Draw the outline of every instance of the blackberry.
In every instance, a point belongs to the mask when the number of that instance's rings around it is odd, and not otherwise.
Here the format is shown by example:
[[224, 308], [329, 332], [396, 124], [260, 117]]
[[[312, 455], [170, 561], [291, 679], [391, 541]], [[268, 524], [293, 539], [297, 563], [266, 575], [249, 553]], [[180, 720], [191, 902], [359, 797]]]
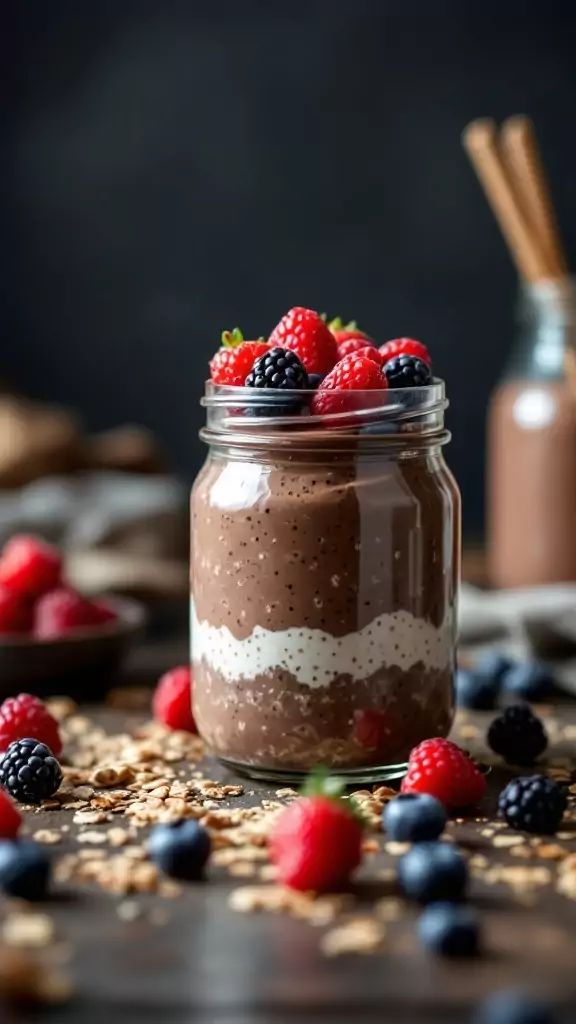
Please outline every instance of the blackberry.
[[301, 390], [308, 387], [308, 375], [303, 365], [297, 355], [289, 350], [276, 347], [271, 349], [255, 361], [253, 366], [245, 381], [245, 387], [264, 389]]
[[487, 741], [492, 750], [503, 757], [507, 763], [515, 765], [532, 765], [548, 745], [548, 737], [542, 722], [538, 717], [534, 715], [529, 706], [524, 704], [517, 704], [509, 707], [499, 716], [492, 721], [487, 733]]
[[432, 377], [430, 367], [423, 360], [411, 355], [399, 355], [387, 361], [384, 366], [383, 371], [387, 379], [390, 388], [405, 388], [425, 386], [430, 384]]
[[512, 828], [532, 833], [551, 834], [557, 831], [567, 806], [567, 794], [565, 789], [557, 783], [541, 775], [527, 777], [520, 777], [510, 782], [500, 794], [498, 808], [500, 816], [504, 818]]
[[31, 737], [14, 741], [10, 744], [0, 762], [0, 785], [17, 801], [28, 804], [38, 804], [54, 795], [61, 784], [62, 776], [60, 765], [48, 746]]

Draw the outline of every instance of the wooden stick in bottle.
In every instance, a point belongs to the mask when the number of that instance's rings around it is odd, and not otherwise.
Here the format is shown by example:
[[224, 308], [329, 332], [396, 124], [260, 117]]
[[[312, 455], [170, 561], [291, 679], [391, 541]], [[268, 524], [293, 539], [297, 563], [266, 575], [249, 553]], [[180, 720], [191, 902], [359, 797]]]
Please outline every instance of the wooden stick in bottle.
[[495, 125], [492, 120], [480, 119], [470, 123], [463, 132], [462, 141], [501, 229], [513, 259], [521, 275], [531, 283], [549, 276], [549, 270], [546, 258], [535, 243], [524, 215], [520, 209], [513, 189], [499, 155]]
[[506, 119], [501, 130], [501, 148], [508, 173], [526, 219], [547, 261], [549, 278], [567, 277], [569, 271], [562, 244], [555, 211], [533, 122], [527, 117], [518, 115]]

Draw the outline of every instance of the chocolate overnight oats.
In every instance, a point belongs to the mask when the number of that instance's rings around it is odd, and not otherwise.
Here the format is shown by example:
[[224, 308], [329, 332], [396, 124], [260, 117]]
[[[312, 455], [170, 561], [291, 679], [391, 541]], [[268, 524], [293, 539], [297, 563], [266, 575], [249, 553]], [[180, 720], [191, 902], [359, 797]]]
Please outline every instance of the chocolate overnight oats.
[[210, 445], [210, 455], [194, 486], [192, 497], [192, 582], [191, 617], [195, 715], [202, 737], [223, 760], [256, 775], [278, 777], [301, 774], [320, 763], [358, 778], [381, 778], [400, 773], [412, 747], [431, 735], [446, 736], [452, 721], [456, 591], [459, 559], [459, 495], [440, 451], [448, 436], [443, 428], [444, 387], [438, 381], [428, 386], [364, 391], [362, 400], [325, 409], [321, 417], [312, 390], [301, 388], [290, 411], [284, 396], [211, 383], [207, 388], [208, 424], [202, 435]]

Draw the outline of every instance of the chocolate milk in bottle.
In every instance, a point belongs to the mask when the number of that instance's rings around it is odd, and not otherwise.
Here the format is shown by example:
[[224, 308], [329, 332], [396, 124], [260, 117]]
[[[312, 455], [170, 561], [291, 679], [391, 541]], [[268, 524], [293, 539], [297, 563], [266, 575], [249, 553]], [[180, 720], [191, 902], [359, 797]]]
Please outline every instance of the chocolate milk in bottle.
[[493, 586], [508, 588], [540, 585], [576, 580], [576, 400], [565, 379], [563, 370], [566, 347], [574, 338], [576, 319], [576, 296], [571, 284], [544, 281], [527, 287], [520, 303], [520, 328], [517, 346], [504, 377], [492, 395], [488, 414], [487, 465], [489, 571]]

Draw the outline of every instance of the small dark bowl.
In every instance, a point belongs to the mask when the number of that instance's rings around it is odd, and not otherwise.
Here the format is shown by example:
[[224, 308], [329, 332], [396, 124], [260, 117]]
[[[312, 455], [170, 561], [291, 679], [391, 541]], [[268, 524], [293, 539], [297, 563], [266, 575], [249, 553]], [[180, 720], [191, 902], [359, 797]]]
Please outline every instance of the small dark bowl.
[[118, 616], [117, 620], [98, 627], [77, 630], [56, 639], [38, 639], [31, 636], [0, 636], [0, 699], [24, 690], [40, 695], [64, 693], [77, 699], [92, 699], [102, 695], [112, 684], [121, 664], [146, 622], [146, 608], [133, 599], [106, 596], [106, 603]]

